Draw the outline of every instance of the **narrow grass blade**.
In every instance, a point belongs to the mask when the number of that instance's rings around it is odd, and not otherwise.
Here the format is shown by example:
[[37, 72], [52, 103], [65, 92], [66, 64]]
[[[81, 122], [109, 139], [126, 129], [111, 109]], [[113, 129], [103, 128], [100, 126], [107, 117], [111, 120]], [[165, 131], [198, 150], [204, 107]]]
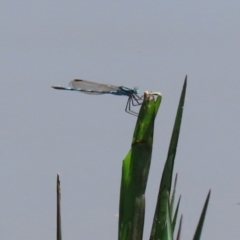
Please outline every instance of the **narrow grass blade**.
[[201, 215], [199, 220], [197, 228], [194, 235], [193, 240], [199, 240], [201, 236], [202, 229], [204, 222], [204, 221], [206, 214], [207, 209], [210, 197], [211, 191], [210, 189], [206, 199]]
[[176, 240], [180, 240], [181, 231], [182, 225], [182, 223], [183, 215], [181, 215], [179, 226]]
[[181, 197], [180, 195], [175, 211], [175, 213], [173, 209], [174, 209], [174, 205], [175, 197], [176, 190], [177, 180], [178, 174], [176, 174], [174, 184], [171, 200], [170, 205], [170, 209], [172, 221], [172, 225], [173, 233], [175, 228], [179, 208]]
[[57, 240], [62, 240], [61, 224], [61, 208], [60, 204], [61, 200], [61, 195], [60, 182], [60, 178], [58, 173], [57, 175], [57, 188], [56, 186], [57, 194]]
[[180, 195], [176, 208], [172, 222], [172, 226], [173, 232], [174, 232], [177, 219], [179, 207], [181, 198], [181, 195]]
[[186, 76], [183, 87], [180, 99], [176, 117], [174, 125], [171, 139], [167, 157], [164, 168], [160, 185], [158, 196], [157, 204], [153, 221], [151, 233], [150, 238], [150, 240], [158, 239], [162, 239], [163, 237], [166, 221], [166, 209], [165, 207], [167, 203], [168, 199], [168, 192], [171, 192], [172, 176], [174, 164], [174, 161], [177, 149], [178, 140], [180, 132], [181, 123], [183, 111], [185, 97], [187, 82], [187, 76]]
[[173, 190], [171, 198], [170, 209], [171, 213], [171, 217], [173, 217], [173, 213], [174, 203], [176, 190], [177, 178], [178, 174], [176, 174], [174, 184]]
[[123, 161], [122, 170], [122, 175], [120, 195], [119, 216], [119, 227], [118, 240], [138, 240], [142, 239], [145, 209], [145, 192], [148, 176], [151, 159], [153, 139], [154, 122], [161, 100], [161, 95], [158, 95], [156, 101], [151, 93], [144, 93], [144, 100], [142, 105], [140, 111], [134, 132], [131, 149]]
[[166, 208], [167, 212], [166, 217], [166, 224], [167, 236], [166, 240], [173, 240], [173, 234], [172, 223], [171, 219], [170, 206], [169, 201], [167, 201], [167, 205]]

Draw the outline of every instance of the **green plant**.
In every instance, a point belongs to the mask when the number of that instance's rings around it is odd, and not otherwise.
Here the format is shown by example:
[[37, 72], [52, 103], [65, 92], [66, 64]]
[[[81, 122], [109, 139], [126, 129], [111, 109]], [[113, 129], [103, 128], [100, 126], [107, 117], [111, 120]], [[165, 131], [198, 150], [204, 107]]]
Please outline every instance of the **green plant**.
[[[162, 98], [159, 93], [145, 92], [143, 101], [135, 128], [132, 141], [131, 148], [124, 160], [123, 159], [119, 211], [119, 217], [118, 240], [142, 240], [144, 224], [145, 208], [145, 193], [148, 177], [151, 161], [154, 127], [154, 123]], [[187, 76], [186, 76], [183, 87], [178, 107], [167, 156], [161, 179], [156, 207], [151, 231], [150, 240], [173, 240], [174, 232], [178, 214], [181, 196], [179, 197], [175, 211], [174, 204], [177, 180], [176, 174], [172, 194], [171, 191], [174, 163], [180, 131], [187, 83]], [[209, 191], [194, 235], [193, 240], [199, 240], [200, 238], [210, 196], [210, 191]], [[60, 182], [58, 173], [57, 178], [57, 240], [62, 240], [61, 229], [60, 198]], [[180, 240], [180, 236], [182, 223], [182, 215], [180, 218], [178, 231], [176, 235], [176, 240]]]
[[[145, 192], [148, 176], [151, 161], [154, 127], [154, 121], [162, 99], [161, 95], [158, 95], [156, 100], [151, 93], [145, 93], [144, 97], [144, 101], [141, 108], [133, 136], [131, 149], [123, 161], [119, 214], [119, 227], [118, 240], [141, 240], [143, 233], [145, 206]], [[180, 201], [180, 197], [175, 212], [173, 210], [176, 185], [177, 179], [175, 182], [171, 199], [170, 201], [170, 196], [174, 164], [181, 124], [187, 84], [187, 77], [186, 75], [178, 107], [167, 156], [160, 184], [156, 208], [151, 231], [150, 240], [172, 240], [175, 227]], [[210, 191], [209, 193], [193, 239], [195, 240], [200, 238], [202, 228], [210, 195]], [[177, 239], [180, 239], [182, 217], [181, 216], [179, 231], [178, 229]]]

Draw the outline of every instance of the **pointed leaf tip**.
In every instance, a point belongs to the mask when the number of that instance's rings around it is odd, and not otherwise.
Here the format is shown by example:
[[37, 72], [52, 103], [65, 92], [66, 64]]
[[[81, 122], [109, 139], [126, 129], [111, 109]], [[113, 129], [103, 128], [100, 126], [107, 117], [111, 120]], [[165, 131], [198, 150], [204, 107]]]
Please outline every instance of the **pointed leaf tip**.
[[57, 183], [60, 183], [60, 176], [58, 172], [57, 175]]
[[186, 88], [187, 84], [187, 80], [188, 76], [186, 74], [184, 81], [183, 89], [184, 88]]
[[205, 201], [204, 205], [199, 221], [194, 235], [193, 240], [200, 240], [202, 230], [206, 214], [209, 201], [211, 192], [211, 190], [209, 190], [207, 197]]

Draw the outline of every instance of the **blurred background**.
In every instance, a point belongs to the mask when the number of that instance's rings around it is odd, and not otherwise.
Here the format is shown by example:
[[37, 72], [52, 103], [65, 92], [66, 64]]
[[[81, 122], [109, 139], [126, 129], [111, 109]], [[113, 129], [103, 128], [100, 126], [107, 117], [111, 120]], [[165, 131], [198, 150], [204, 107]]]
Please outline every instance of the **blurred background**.
[[240, 193], [238, 189], [240, 182], [239, 140], [240, 128], [239, 98], [240, 86], [240, 1], [195, 1], [185, 0], [178, 3], [157, 1], [113, 1], [107, 0], [69, 1], [37, 0], [9, 1], [1, 0], [0, 5], [0, 78], [2, 83], [0, 90], [0, 109], [1, 113], [0, 130], [0, 210], [0, 224], [1, 240], [16, 239], [20, 240], [33, 239], [54, 239], [56, 230], [55, 221], [56, 215], [55, 193], [56, 173], [60, 173], [62, 192], [62, 213], [63, 239], [117, 239], [118, 211], [122, 160], [129, 150], [136, 118], [124, 112], [127, 97], [121, 97], [109, 95], [99, 96], [92, 96], [80, 93], [52, 90], [51, 85], [67, 85], [69, 81], [75, 78], [130, 87], [138, 87], [142, 94], [145, 90], [160, 91], [164, 97], [156, 119], [152, 162], [146, 194], [146, 215], [144, 239], [148, 239], [154, 214], [161, 174], [166, 157], [170, 138], [184, 77], [188, 73], [188, 85], [182, 125], [174, 169], [178, 174], [177, 196], [182, 195], [180, 211], [184, 215], [183, 222], [182, 239], [192, 239], [208, 190], [213, 189], [202, 235], [204, 240], [221, 239], [239, 239], [240, 205]]

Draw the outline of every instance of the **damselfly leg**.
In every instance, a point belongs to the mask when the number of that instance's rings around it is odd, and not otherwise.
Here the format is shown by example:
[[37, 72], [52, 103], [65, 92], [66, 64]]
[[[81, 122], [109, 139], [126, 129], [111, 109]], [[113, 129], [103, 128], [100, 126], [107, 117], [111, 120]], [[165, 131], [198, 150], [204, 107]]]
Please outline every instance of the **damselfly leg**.
[[131, 94], [128, 99], [126, 106], [125, 111], [130, 114], [136, 116], [138, 116], [138, 113], [134, 112], [131, 108], [131, 106], [138, 106], [142, 104], [143, 100], [143, 97], [145, 96], [141, 96], [141, 97], [135, 94]]
[[131, 99], [132, 97], [132, 104], [133, 106], [137, 106], [141, 105], [143, 101], [144, 95], [141, 96], [141, 97], [136, 94], [132, 94]]

